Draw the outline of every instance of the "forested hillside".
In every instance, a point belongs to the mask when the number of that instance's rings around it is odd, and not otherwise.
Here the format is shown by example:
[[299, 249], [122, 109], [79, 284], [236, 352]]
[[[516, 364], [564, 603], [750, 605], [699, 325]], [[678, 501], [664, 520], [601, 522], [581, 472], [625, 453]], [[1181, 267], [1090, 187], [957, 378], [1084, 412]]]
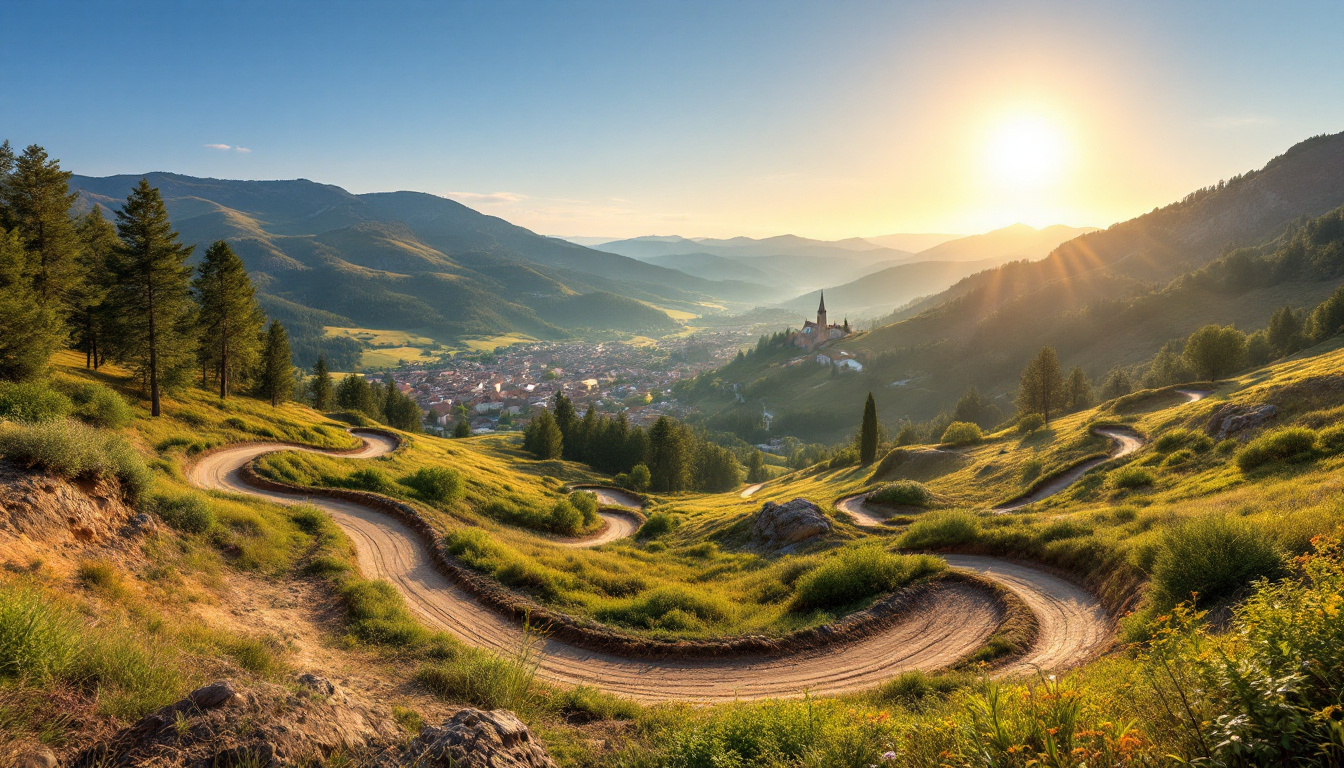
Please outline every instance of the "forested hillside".
[[[301, 306], [365, 327], [422, 329], [444, 339], [518, 331], [538, 338], [561, 338], [578, 328], [645, 332], [674, 327], [674, 322], [653, 317], [654, 306], [695, 311], [705, 301], [751, 301], [756, 289], [745, 284], [708, 281], [620, 256], [541, 236], [444, 198], [409, 192], [354, 195], [338, 187], [306, 181], [230, 181], [152, 172], [145, 177], [160, 191], [185, 244], [205, 244], [224, 239], [240, 254], [260, 289], [263, 304], [297, 317]], [[96, 204], [110, 212], [141, 177], [74, 177], [70, 182], [85, 207]], [[575, 312], [573, 296], [595, 293], [625, 297], [620, 311], [613, 311], [610, 299], [596, 299], [602, 312]], [[303, 344], [333, 344], [304, 333]], [[316, 325], [315, 314], [298, 331]]]

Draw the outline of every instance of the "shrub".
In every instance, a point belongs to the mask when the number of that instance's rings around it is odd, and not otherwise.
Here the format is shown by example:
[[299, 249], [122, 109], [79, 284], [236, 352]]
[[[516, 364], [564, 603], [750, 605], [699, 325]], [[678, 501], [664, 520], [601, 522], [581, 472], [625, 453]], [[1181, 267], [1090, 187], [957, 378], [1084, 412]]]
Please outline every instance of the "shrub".
[[1193, 451], [1186, 449], [1182, 449], [1171, 453], [1164, 459], [1161, 466], [1166, 467], [1176, 467], [1191, 461], [1194, 457]]
[[65, 418], [72, 412], [74, 405], [68, 397], [52, 388], [45, 381], [32, 381], [22, 383], [0, 382], [0, 417], [20, 422], [31, 423], [51, 421]]
[[1155, 602], [1164, 610], [1197, 596], [1201, 605], [1235, 596], [1258, 578], [1279, 576], [1285, 566], [1283, 557], [1263, 531], [1240, 519], [1217, 516], [1208, 516], [1195, 519], [1168, 530], [1161, 539], [1154, 563], [1152, 575]]
[[1168, 454], [1187, 444], [1195, 437], [1196, 433], [1191, 430], [1183, 428], [1178, 428], [1165, 433], [1154, 442], [1154, 448], [1158, 453]]
[[868, 501], [873, 503], [891, 506], [910, 506], [928, 508], [933, 502], [933, 495], [929, 489], [918, 481], [900, 480], [881, 485], [868, 496]]
[[974, 445], [983, 442], [983, 434], [981, 428], [974, 423], [953, 421], [944, 431], [941, 438], [941, 444], [956, 446]]
[[723, 621], [734, 613], [732, 605], [724, 599], [688, 589], [680, 586], [667, 586], [651, 590], [623, 603], [598, 610], [595, 616], [600, 620], [631, 627], [647, 629], [658, 629], [675, 632], [691, 631], [704, 628], [705, 624]]
[[932, 549], [969, 543], [977, 537], [979, 530], [977, 518], [965, 512], [950, 511], [928, 515], [913, 523], [900, 538], [901, 547], [911, 549]]
[[1142, 467], [1134, 466], [1125, 466], [1111, 473], [1111, 484], [1118, 489], [1133, 489], [1151, 486], [1157, 481], [1152, 472]]
[[1227, 438], [1217, 443], [1214, 447], [1217, 454], [1224, 455], [1228, 455], [1234, 453], [1241, 444], [1234, 438]]
[[1020, 473], [1020, 482], [1024, 485], [1029, 485], [1038, 478], [1039, 478], [1044, 468], [1043, 460], [1036, 458], [1032, 458], [1025, 462], [1022, 466]]
[[1045, 421], [1043, 416], [1038, 413], [1030, 413], [1021, 417], [1017, 424], [1017, 429], [1020, 434], [1029, 435], [1041, 429], [1045, 426]]
[[651, 481], [651, 476], [650, 471], [647, 466], [641, 463], [634, 466], [629, 473], [629, 488], [637, 492], [644, 492], [650, 487]]
[[341, 587], [339, 593], [346, 607], [349, 628], [356, 638], [370, 643], [393, 646], [412, 646], [424, 641], [429, 634], [416, 620], [407, 607], [401, 595], [391, 583], [379, 580], [350, 580]]
[[1289, 427], [1275, 430], [1262, 435], [1249, 443], [1236, 455], [1236, 463], [1243, 472], [1247, 472], [1271, 462], [1281, 461], [1288, 462], [1302, 462], [1314, 458], [1316, 451], [1317, 435], [1313, 430], [1301, 427]]
[[433, 503], [450, 503], [460, 499], [463, 493], [463, 481], [458, 472], [442, 467], [421, 467], [417, 471], [401, 480], [401, 484], [413, 489], [421, 499]]
[[99, 430], [79, 422], [66, 420], [31, 424], [9, 424], [0, 429], [0, 453], [13, 461], [69, 478], [115, 478], [120, 481], [124, 492], [129, 499], [136, 500], [148, 487], [152, 479], [150, 471], [136, 452], [119, 435]]
[[530, 704], [529, 697], [534, 682], [536, 667], [525, 654], [515, 659], [474, 649], [468, 649], [450, 662], [423, 666], [416, 674], [416, 681], [438, 696], [457, 702], [463, 702], [487, 709], [520, 709]]
[[595, 493], [579, 490], [571, 492], [568, 498], [570, 504], [582, 514], [583, 526], [587, 527], [596, 523], [598, 519], [598, 499]]
[[91, 382], [85, 382], [72, 387], [69, 393], [74, 406], [73, 414], [80, 419], [95, 426], [110, 429], [121, 428], [131, 421], [133, 414], [131, 407], [121, 395], [109, 387]]
[[566, 535], [575, 535], [582, 529], [584, 518], [583, 514], [566, 499], [561, 499], [556, 501], [549, 513], [549, 528], [554, 532]]
[[940, 559], [926, 555], [895, 555], [876, 545], [869, 545], [845, 550], [824, 560], [821, 565], [801, 576], [796, 584], [794, 601], [791, 608], [796, 611], [836, 608], [852, 604], [876, 595], [892, 591], [920, 577], [943, 569], [945, 565]]
[[665, 512], [660, 512], [650, 515], [638, 530], [637, 537], [642, 540], [660, 538], [675, 529], [677, 522], [673, 516]]
[[1344, 452], [1344, 425], [1338, 425], [1322, 430], [1319, 434], [1319, 441], [1321, 449], [1329, 453], [1339, 453]]
[[343, 483], [346, 487], [380, 493], [389, 493], [394, 487], [394, 482], [387, 472], [379, 468], [368, 468], [355, 471], [346, 477]]
[[188, 533], [198, 534], [208, 530], [215, 524], [215, 516], [208, 502], [198, 494], [185, 493], [178, 495], [157, 495], [153, 501], [153, 510], [158, 516], [175, 529]]
[[837, 451], [833, 454], [826, 464], [827, 468], [832, 470], [857, 465], [860, 459], [858, 449], [851, 446]]
[[1055, 541], [1089, 535], [1093, 529], [1070, 520], [1061, 519], [1052, 521], [1039, 531], [1036, 536], [1037, 540], [1042, 543], [1047, 543]]

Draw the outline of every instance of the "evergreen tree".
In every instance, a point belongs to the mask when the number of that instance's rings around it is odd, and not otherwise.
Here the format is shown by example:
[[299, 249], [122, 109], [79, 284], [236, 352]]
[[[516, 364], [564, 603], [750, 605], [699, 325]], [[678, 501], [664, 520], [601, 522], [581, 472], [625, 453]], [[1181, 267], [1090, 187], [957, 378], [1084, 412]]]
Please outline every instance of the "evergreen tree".
[[386, 381], [384, 404], [384, 415], [388, 424], [404, 431], [418, 431], [424, 415], [415, 400], [398, 389], [393, 379], [389, 377]]
[[1083, 370], [1079, 367], [1075, 366], [1071, 371], [1065, 386], [1064, 401], [1066, 410], [1073, 412], [1090, 407], [1094, 401], [1094, 392], [1090, 381]]
[[359, 412], [368, 415], [373, 415], [373, 398], [370, 386], [363, 376], [353, 373], [344, 376], [336, 388], [335, 399], [337, 407], [343, 410]]
[[862, 418], [859, 444], [860, 463], [864, 466], [871, 464], [876, 458], [879, 440], [878, 431], [878, 421], [874, 397], [870, 391], [866, 401]]
[[541, 460], [561, 459], [563, 448], [563, 437], [556, 420], [549, 411], [543, 411], [532, 420], [524, 434], [524, 447]]
[[313, 377], [309, 384], [309, 391], [313, 407], [319, 411], [327, 411], [331, 409], [334, 399], [334, 389], [331, 376], [326, 365], [325, 356], [320, 355], [313, 367]]
[[1019, 411], [1024, 414], [1039, 412], [1048, 425], [1051, 410], [1057, 410], [1062, 406], [1065, 383], [1055, 350], [1047, 346], [1042, 348], [1022, 372], [1017, 399]]
[[453, 434], [453, 438], [465, 438], [471, 436], [471, 428], [469, 422], [462, 418], [461, 420], [457, 421], [454, 427]]
[[192, 353], [193, 306], [189, 289], [191, 269], [185, 264], [194, 247], [181, 245], [171, 225], [159, 191], [142, 178], [116, 215], [121, 247], [117, 249], [112, 265], [113, 287], [109, 297], [117, 318], [118, 356], [131, 364], [150, 393], [152, 416], [161, 415], [161, 389], [183, 383]]
[[1155, 388], [1192, 381], [1195, 375], [1190, 369], [1185, 360], [1179, 351], [1179, 344], [1175, 342], [1168, 342], [1157, 354], [1145, 373], [1143, 379], [1143, 385], [1148, 388]]
[[1278, 310], [1272, 315], [1266, 333], [1273, 360], [1290, 355], [1308, 346], [1309, 342], [1306, 332], [1304, 317], [1288, 305]]
[[694, 484], [697, 489], [712, 492], [725, 492], [741, 485], [742, 477], [741, 467], [732, 451], [718, 445], [706, 442], [700, 445], [697, 453], [695, 465]]
[[680, 424], [665, 416], [661, 416], [649, 431], [646, 463], [651, 474], [651, 486], [655, 491], [670, 492], [685, 490], [689, 484], [691, 467], [688, 435]]
[[52, 307], [64, 318], [69, 312], [68, 294], [80, 277], [76, 260], [81, 245], [69, 211], [79, 195], [68, 192], [71, 173], [60, 169], [59, 161], [50, 158], [42, 147], [32, 145], [13, 161], [12, 170], [0, 177], [0, 197], [4, 204], [4, 225], [19, 232], [27, 253], [27, 272], [39, 301], [45, 306]]
[[565, 458], [574, 460], [577, 442], [574, 438], [575, 428], [578, 422], [578, 418], [572, 402], [563, 392], [557, 392], [553, 401], [553, 417], [563, 437], [564, 443]]
[[261, 395], [269, 400], [273, 407], [290, 398], [293, 392], [295, 380], [291, 352], [287, 333], [282, 325], [277, 321], [272, 321], [266, 331], [258, 380], [258, 390]]
[[1128, 373], [1123, 368], [1114, 368], [1108, 374], [1102, 385], [1102, 400], [1111, 400], [1128, 394], [1133, 391], [1133, 383]]
[[1199, 373], [1205, 380], [1216, 381], [1244, 365], [1246, 354], [1246, 335], [1230, 326], [1220, 326], [1210, 324], [1203, 327], [1192, 334], [1187, 341], [1183, 356], [1191, 368]]
[[32, 378], [45, 372], [50, 356], [59, 348], [62, 341], [61, 324], [54, 310], [39, 301], [32, 290], [26, 274], [26, 257], [22, 240], [17, 232], [7, 232], [0, 228], [0, 379], [13, 381]]
[[199, 306], [199, 352], [204, 372], [213, 373], [221, 398], [226, 398], [243, 376], [256, 367], [266, 318], [255, 300], [255, 290], [242, 261], [223, 240], [214, 243], [207, 251], [198, 268], [193, 287]]
[[758, 450], [754, 450], [751, 454], [748, 465], [747, 475], [746, 479], [748, 483], [761, 483], [767, 481], [769, 476], [765, 466], [763, 451]]
[[76, 263], [81, 276], [70, 292], [70, 302], [73, 312], [71, 319], [80, 345], [86, 353], [86, 367], [99, 368], [106, 353], [104, 346], [105, 331], [110, 324], [107, 300], [112, 284], [111, 266], [119, 243], [115, 227], [103, 217], [100, 206], [95, 206], [79, 220], [77, 231], [81, 244]]

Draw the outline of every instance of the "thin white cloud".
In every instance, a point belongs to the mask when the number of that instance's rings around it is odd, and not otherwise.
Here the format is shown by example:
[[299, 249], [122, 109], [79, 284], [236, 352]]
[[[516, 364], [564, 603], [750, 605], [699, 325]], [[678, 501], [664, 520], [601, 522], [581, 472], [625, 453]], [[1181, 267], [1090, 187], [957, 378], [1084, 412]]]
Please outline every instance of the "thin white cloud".
[[221, 151], [231, 151], [241, 153], [249, 153], [252, 151], [250, 148], [219, 143], [207, 143], [202, 146], [206, 148]]
[[482, 193], [449, 191], [444, 193], [444, 196], [461, 201], [466, 201], [478, 203], [517, 203], [527, 199], [527, 195], [509, 192]]

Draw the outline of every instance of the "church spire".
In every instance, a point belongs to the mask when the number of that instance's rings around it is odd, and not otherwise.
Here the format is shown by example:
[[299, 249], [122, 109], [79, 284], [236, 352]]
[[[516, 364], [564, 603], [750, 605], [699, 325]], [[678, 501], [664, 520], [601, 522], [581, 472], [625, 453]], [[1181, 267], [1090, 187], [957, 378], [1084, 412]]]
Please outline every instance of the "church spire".
[[821, 292], [820, 302], [818, 310], [818, 314], [823, 314], [827, 311], [824, 302], [824, 289]]

